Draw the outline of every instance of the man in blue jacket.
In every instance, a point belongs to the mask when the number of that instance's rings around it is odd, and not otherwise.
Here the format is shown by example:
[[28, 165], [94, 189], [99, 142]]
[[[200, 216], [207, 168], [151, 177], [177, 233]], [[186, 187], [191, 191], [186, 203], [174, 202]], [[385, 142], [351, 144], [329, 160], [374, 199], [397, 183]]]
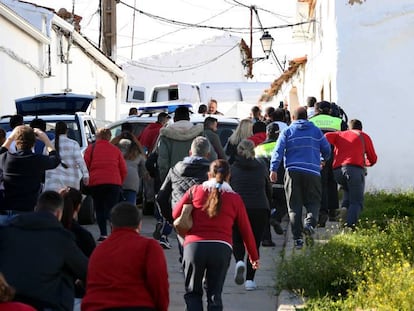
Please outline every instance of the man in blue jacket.
[[[299, 249], [304, 245], [302, 232], [309, 236], [313, 234], [318, 221], [319, 212], [321, 201], [321, 177], [320, 173], [321, 167], [326, 160], [330, 158], [331, 152], [330, 146], [320, 129], [311, 122], [307, 120], [307, 115], [305, 107], [299, 107], [294, 111], [292, 124], [281, 133], [278, 140], [272, 155], [270, 166], [270, 178], [272, 182], [276, 182], [277, 178], [277, 171], [283, 157], [285, 168], [285, 181], [284, 185], [287, 199], [288, 208], [295, 247]], [[306, 209], [306, 217], [303, 226], [302, 219], [302, 211], [303, 205]]]

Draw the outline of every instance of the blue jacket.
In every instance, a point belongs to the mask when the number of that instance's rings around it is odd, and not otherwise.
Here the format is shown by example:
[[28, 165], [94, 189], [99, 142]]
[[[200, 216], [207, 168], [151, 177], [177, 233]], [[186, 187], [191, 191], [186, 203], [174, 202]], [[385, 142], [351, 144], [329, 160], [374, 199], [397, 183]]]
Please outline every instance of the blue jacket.
[[330, 145], [324, 136], [321, 130], [308, 120], [296, 120], [288, 127], [281, 132], [272, 155], [270, 166], [270, 171], [277, 171], [283, 156], [286, 170], [298, 171], [312, 174], [320, 176], [320, 171], [321, 157], [325, 160], [329, 159], [331, 155], [331, 149]]

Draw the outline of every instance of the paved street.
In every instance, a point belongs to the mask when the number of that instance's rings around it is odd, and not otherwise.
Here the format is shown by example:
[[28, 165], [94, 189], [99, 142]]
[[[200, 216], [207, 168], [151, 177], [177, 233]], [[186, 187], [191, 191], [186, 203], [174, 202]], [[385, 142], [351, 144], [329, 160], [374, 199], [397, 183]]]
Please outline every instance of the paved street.
[[[223, 294], [224, 309], [227, 311], [261, 310], [272, 311], [276, 310], [276, 306], [277, 302], [274, 290], [275, 270], [275, 261], [279, 259], [279, 254], [282, 249], [284, 242], [284, 237], [273, 234], [274, 240], [277, 246], [272, 248], [261, 248], [261, 268], [257, 271], [255, 279], [258, 286], [257, 291], [246, 291], [243, 285], [239, 286], [235, 284], [233, 278], [235, 262], [232, 260], [225, 283]], [[178, 261], [178, 249], [175, 234], [171, 234], [170, 241], [174, 248], [165, 251], [168, 266], [170, 287], [170, 306], [169, 311], [183, 311], [185, 307], [183, 298], [184, 290], [184, 284], [183, 275], [180, 271], [180, 265]], [[151, 238], [155, 223], [155, 219], [150, 216], [144, 216], [142, 234]], [[98, 230], [96, 225], [86, 227], [98, 238]]]

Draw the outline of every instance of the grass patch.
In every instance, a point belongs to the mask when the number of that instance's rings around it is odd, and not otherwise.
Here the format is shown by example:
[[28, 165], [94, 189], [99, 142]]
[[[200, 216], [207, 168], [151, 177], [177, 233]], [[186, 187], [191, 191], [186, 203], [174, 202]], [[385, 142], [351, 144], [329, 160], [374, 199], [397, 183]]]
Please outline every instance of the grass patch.
[[306, 310], [413, 310], [414, 298], [414, 193], [389, 194], [381, 192], [366, 195], [364, 210], [361, 216], [362, 221], [358, 225], [356, 231], [334, 235], [326, 244], [317, 244], [298, 252], [293, 252], [292, 256], [279, 263], [277, 271], [277, 290], [288, 289], [306, 297]]

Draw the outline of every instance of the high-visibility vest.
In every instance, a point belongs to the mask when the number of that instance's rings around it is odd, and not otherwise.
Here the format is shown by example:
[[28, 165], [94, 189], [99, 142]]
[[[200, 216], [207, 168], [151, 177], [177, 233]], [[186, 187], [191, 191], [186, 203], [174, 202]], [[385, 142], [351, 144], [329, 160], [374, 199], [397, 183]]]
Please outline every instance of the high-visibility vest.
[[319, 128], [324, 132], [341, 131], [341, 129], [342, 119], [325, 114], [318, 114], [320, 115], [316, 115], [309, 119], [312, 123]]
[[271, 142], [265, 143], [258, 145], [255, 149], [255, 156], [258, 157], [271, 157], [272, 153], [273, 150], [276, 144], [276, 140], [275, 142]]

